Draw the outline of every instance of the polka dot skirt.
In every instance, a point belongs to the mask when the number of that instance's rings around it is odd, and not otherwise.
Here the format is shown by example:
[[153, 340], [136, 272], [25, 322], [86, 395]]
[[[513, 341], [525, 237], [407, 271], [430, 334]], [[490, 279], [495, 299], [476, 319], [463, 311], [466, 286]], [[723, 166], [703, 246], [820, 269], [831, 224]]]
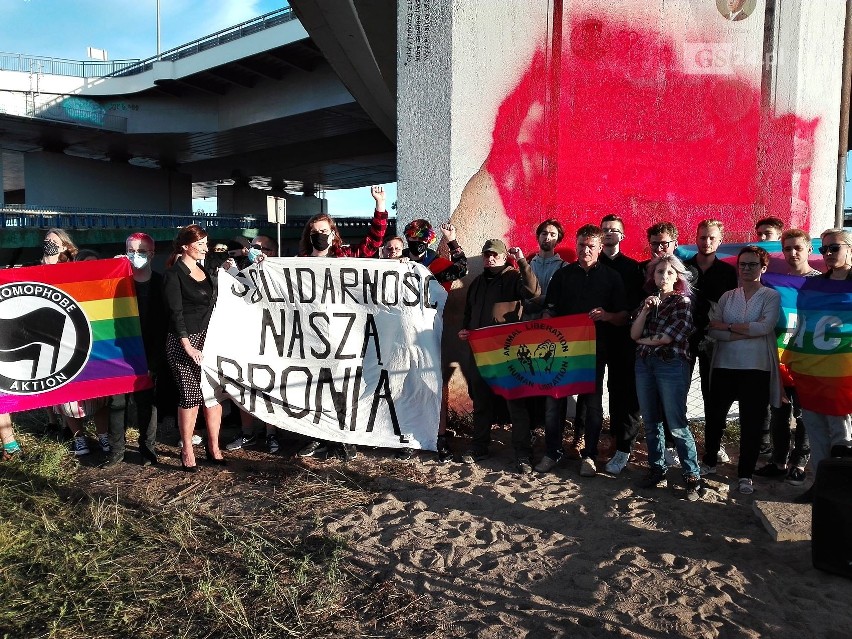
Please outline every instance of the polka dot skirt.
[[[203, 404], [203, 398], [200, 386], [201, 376], [201, 368], [189, 357], [181, 344], [179, 337], [169, 332], [167, 339], [167, 359], [178, 389], [178, 404], [180, 408], [192, 408]], [[193, 347], [199, 350], [203, 350], [206, 335], [206, 331], [200, 333], [188, 335], [188, 339]]]

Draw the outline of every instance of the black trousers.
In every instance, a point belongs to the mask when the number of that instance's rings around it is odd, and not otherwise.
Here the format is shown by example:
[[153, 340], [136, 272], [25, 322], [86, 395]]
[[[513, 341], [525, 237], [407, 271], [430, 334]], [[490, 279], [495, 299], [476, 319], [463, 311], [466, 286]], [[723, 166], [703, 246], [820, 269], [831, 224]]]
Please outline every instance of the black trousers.
[[125, 453], [126, 437], [126, 427], [135, 425], [139, 431], [139, 450], [144, 459], [156, 461], [155, 447], [157, 432], [157, 413], [155, 388], [151, 388], [126, 394], [116, 395], [111, 398], [108, 434], [111, 448], [111, 457], [121, 459]]
[[740, 415], [740, 454], [738, 466], [738, 478], [751, 478], [758, 460], [762, 430], [770, 400], [770, 372], [751, 369], [736, 369], [714, 368], [712, 374], [712, 379], [710, 385], [709, 412], [705, 427], [705, 450], [703, 461], [706, 466], [715, 466], [721, 442], [727, 423], [727, 415], [734, 401], [739, 401]]

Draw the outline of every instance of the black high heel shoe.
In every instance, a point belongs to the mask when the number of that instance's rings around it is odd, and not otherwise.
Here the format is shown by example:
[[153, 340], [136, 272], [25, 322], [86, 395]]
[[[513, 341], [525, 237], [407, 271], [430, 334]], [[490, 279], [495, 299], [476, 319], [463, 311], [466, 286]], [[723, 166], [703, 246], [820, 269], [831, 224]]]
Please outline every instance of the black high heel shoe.
[[214, 465], [221, 466], [226, 466], [228, 461], [224, 458], [215, 458], [209, 450], [206, 450], [206, 456], [208, 462]]
[[184, 472], [192, 473], [196, 473], [200, 471], [199, 470], [197, 463], [197, 461], [195, 466], [187, 466], [185, 462], [184, 463], [183, 458], [181, 455], [181, 465]]

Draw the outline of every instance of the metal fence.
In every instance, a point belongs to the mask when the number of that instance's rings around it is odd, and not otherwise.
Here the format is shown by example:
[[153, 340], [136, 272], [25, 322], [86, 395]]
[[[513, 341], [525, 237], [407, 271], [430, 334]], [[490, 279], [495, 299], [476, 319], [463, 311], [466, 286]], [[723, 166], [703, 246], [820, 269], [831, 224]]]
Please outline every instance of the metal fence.
[[0, 53], [0, 70], [86, 78], [116, 77], [139, 74], [152, 68], [154, 62], [161, 60], [178, 60], [284, 23], [297, 19], [291, 8], [286, 7], [271, 12], [188, 43], [143, 60], [135, 59], [107, 61], [82, 61], [9, 53]]
[[278, 25], [297, 19], [291, 8], [287, 7], [263, 15], [253, 19], [172, 49], [138, 62], [134, 65], [118, 70], [110, 75], [116, 77], [127, 76], [142, 73], [152, 68], [154, 63], [158, 61], [175, 61], [253, 34]]
[[45, 229], [49, 228], [107, 230], [112, 229], [176, 229], [191, 224], [198, 224], [206, 228], [235, 229], [258, 228], [257, 220], [253, 217], [232, 217], [201, 213], [178, 213], [143, 211], [125, 211], [121, 212], [79, 208], [71, 208], [60, 210], [8, 205], [0, 210], [0, 228], [9, 229]]
[[98, 78], [113, 75], [124, 69], [133, 67], [139, 63], [139, 59], [104, 61], [80, 61], [10, 53], [0, 53], [0, 70], [50, 75], [68, 76], [86, 78]]

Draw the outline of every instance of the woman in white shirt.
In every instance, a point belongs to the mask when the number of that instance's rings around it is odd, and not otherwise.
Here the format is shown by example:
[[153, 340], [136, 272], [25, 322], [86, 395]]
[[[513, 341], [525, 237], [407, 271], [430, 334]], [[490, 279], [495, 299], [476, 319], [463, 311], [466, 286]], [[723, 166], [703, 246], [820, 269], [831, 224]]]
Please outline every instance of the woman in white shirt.
[[753, 493], [752, 477], [758, 460], [762, 429], [769, 405], [781, 406], [781, 386], [778, 370], [778, 353], [775, 330], [780, 310], [780, 296], [778, 292], [761, 284], [761, 276], [766, 272], [769, 262], [769, 254], [758, 246], [746, 246], [739, 251], [737, 262], [740, 286], [723, 294], [711, 318], [709, 335], [716, 341], [711, 364], [710, 407], [705, 428], [705, 452], [701, 469], [701, 475], [716, 473], [715, 465], [729, 410], [735, 400], [739, 401], [740, 417], [740, 453], [738, 467], [738, 487], [741, 494]]

